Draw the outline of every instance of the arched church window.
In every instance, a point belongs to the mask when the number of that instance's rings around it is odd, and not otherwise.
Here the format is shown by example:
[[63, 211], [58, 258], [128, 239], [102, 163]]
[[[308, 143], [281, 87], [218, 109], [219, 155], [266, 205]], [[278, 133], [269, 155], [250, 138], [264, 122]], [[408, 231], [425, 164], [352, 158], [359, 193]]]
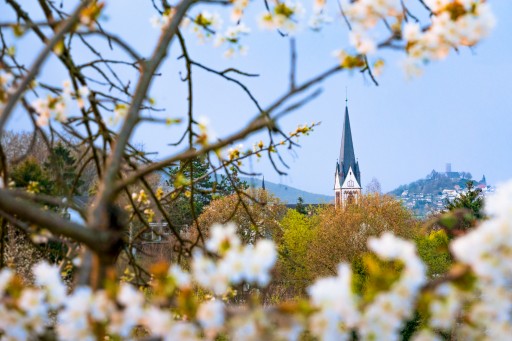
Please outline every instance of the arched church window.
[[352, 192], [348, 194], [347, 199], [347, 203], [349, 204], [353, 204], [355, 200], [354, 194]]
[[354, 187], [354, 181], [353, 180], [349, 180], [347, 183], [347, 186], [350, 187]]

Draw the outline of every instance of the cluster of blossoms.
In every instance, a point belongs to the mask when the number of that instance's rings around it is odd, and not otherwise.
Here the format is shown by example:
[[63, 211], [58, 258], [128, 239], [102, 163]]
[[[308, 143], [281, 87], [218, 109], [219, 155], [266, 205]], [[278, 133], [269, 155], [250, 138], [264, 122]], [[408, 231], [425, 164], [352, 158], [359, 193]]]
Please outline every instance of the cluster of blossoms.
[[231, 12], [231, 21], [237, 23], [235, 22], [240, 22], [243, 16], [245, 10], [249, 4], [249, 0], [233, 0], [232, 2], [233, 8]]
[[132, 199], [136, 201], [138, 203], [144, 205], [149, 205], [150, 203], [149, 197], [143, 189], [142, 189], [138, 192], [140, 193], [132, 193]]
[[466, 334], [476, 338], [507, 339], [512, 335], [512, 242], [512, 181], [497, 189], [496, 195], [486, 198], [486, 211], [492, 218], [484, 222], [476, 229], [464, 236], [454, 241], [451, 245], [452, 252], [458, 260], [470, 266], [478, 279], [476, 286], [478, 294], [475, 298], [467, 316], [468, 323], [463, 330]]
[[238, 159], [242, 155], [244, 147], [243, 144], [242, 144], [237, 145], [237, 146], [229, 148], [227, 152], [228, 159], [231, 161]]
[[162, 29], [169, 24], [169, 23], [175, 12], [175, 8], [167, 10], [161, 15], [155, 15], [150, 18], [150, 22], [153, 27], [156, 28]]
[[271, 30], [277, 29], [287, 34], [293, 34], [297, 32], [299, 21], [304, 17], [305, 13], [304, 8], [300, 2], [295, 2], [288, 1], [284, 2], [277, 2], [271, 11], [262, 14], [259, 19], [259, 24], [261, 28]]
[[390, 30], [400, 33], [406, 45], [407, 58], [404, 62], [404, 67], [407, 74], [411, 76], [420, 75], [422, 71], [421, 66], [429, 61], [443, 59], [448, 55], [451, 49], [455, 49], [461, 46], [472, 46], [487, 36], [495, 25], [495, 19], [488, 4], [482, 0], [425, 0], [425, 4], [432, 10], [431, 23], [423, 28], [418, 22], [406, 22], [401, 29], [405, 14], [400, 0], [358, 0], [354, 1], [344, 0], [342, 7], [344, 12], [352, 27], [349, 37], [350, 43], [359, 54], [370, 55], [375, 53], [377, 49], [376, 38], [380, 32], [378, 24], [381, 20], [385, 20]]
[[402, 35], [407, 44], [406, 48], [408, 56], [405, 65], [410, 74], [420, 74], [420, 68], [422, 64], [431, 60], [438, 60], [443, 59], [449, 54], [450, 50], [462, 46], [472, 46], [482, 39], [488, 36], [496, 22], [488, 3], [480, 0], [427, 0], [426, 2], [430, 7], [434, 13], [431, 25], [427, 28], [422, 29], [418, 23], [408, 23], [404, 25]]
[[33, 101], [31, 105], [38, 115], [37, 124], [42, 127], [48, 125], [50, 119], [53, 118], [60, 122], [67, 122], [69, 111], [74, 99], [79, 109], [83, 109], [85, 105], [85, 99], [90, 95], [90, 90], [85, 86], [81, 87], [75, 92], [72, 91], [70, 81], [64, 81], [62, 94], [59, 96], [53, 96], [49, 95], [43, 98], [38, 98]]
[[252, 151], [254, 155], [259, 158], [261, 157], [261, 152], [265, 146], [264, 142], [261, 140], [258, 142], [253, 144], [253, 148]]
[[246, 35], [250, 33], [250, 30], [245, 24], [241, 23], [239, 25], [233, 26], [227, 28], [224, 34], [217, 33], [215, 37], [214, 46], [217, 47], [222, 45], [228, 43], [230, 47], [225, 51], [224, 55], [227, 59], [231, 57], [238, 51], [241, 55], [245, 55], [247, 52], [247, 46], [240, 44], [241, 36]]
[[340, 264], [337, 277], [324, 278], [317, 281], [309, 290], [312, 304], [320, 309], [310, 320], [310, 329], [313, 334], [323, 340], [342, 340], [349, 339], [353, 330], [358, 330], [360, 336], [364, 339], [381, 339], [392, 340], [397, 339], [405, 321], [412, 317], [415, 301], [421, 287], [426, 282], [425, 267], [417, 255], [413, 244], [409, 242], [396, 237], [389, 233], [385, 233], [379, 238], [370, 238], [368, 245], [381, 259], [388, 261], [401, 261], [404, 265], [400, 279], [392, 285], [389, 291], [378, 293], [371, 303], [361, 308], [361, 298], [355, 295], [352, 288], [352, 274], [348, 264]]
[[[233, 56], [238, 52], [241, 56], [247, 53], [248, 47], [241, 44], [241, 38], [250, 33], [250, 28], [246, 26], [246, 25], [238, 19], [233, 26], [229, 26], [223, 31], [223, 21], [218, 14], [213, 14], [206, 11], [202, 11], [191, 21], [185, 21], [184, 26], [191, 24], [191, 30], [197, 37], [200, 43], [203, 43], [213, 37], [213, 46], [215, 47], [228, 46], [224, 53], [224, 57], [229, 58]], [[244, 1], [234, 3], [235, 10], [243, 11], [242, 7], [247, 5]]]
[[254, 283], [261, 287], [267, 285], [270, 280], [270, 272], [277, 258], [277, 254], [273, 242], [266, 240], [258, 240], [255, 245], [247, 245], [242, 247], [240, 240], [236, 233], [236, 225], [232, 224], [226, 225], [213, 225], [211, 228], [211, 237], [206, 245], [206, 249], [221, 256], [221, 258], [215, 262], [211, 259], [207, 257], [201, 252], [196, 252], [192, 264], [192, 273], [197, 282], [203, 287], [211, 290], [217, 295], [222, 295], [226, 293], [230, 284], [239, 284], [243, 282], [250, 283]]
[[[386, 233], [377, 238], [369, 238], [368, 247], [381, 261], [394, 264], [396, 275], [388, 285], [379, 289], [369, 297], [354, 289], [354, 275], [348, 264], [339, 264], [337, 276], [319, 279], [308, 289], [309, 299], [308, 308], [263, 307], [255, 305], [249, 307], [229, 306], [223, 299], [228, 296], [230, 286], [245, 283], [263, 287], [270, 282], [270, 272], [278, 256], [274, 244], [268, 240], [260, 240], [251, 245], [242, 245], [234, 225], [213, 225], [205, 245], [206, 254], [198, 251], [193, 255], [190, 273], [175, 264], [154, 279], [154, 296], [148, 297], [127, 282], [106, 290], [93, 291], [87, 287], [78, 287], [68, 295], [57, 267], [42, 263], [33, 268], [36, 286], [24, 288], [10, 269], [0, 270], [0, 336], [12, 340], [25, 340], [43, 334], [53, 323], [59, 340], [93, 340], [98, 334], [124, 338], [135, 338], [137, 330], [143, 330], [143, 334], [170, 340], [216, 339], [219, 335], [234, 339], [259, 339], [298, 340], [305, 331], [321, 340], [349, 340], [356, 334], [358, 339], [367, 340], [381, 339], [398, 340], [406, 322], [411, 320], [422, 304], [426, 308], [421, 329], [413, 336], [413, 340], [440, 340], [445, 333], [456, 335], [457, 339], [508, 339], [512, 332], [512, 182], [498, 189], [495, 196], [489, 198], [485, 209], [491, 218], [470, 232], [452, 242], [451, 252], [459, 263], [453, 265], [471, 278], [469, 285], [449, 277], [429, 283], [426, 276], [426, 268], [417, 255], [414, 244]], [[165, 307], [162, 292], [180, 295], [175, 307]], [[196, 298], [195, 287], [210, 293], [202, 303]], [[158, 294], [158, 285], [164, 285], [165, 289]]]
[[426, 282], [426, 269], [416, 252], [414, 244], [410, 242], [396, 237], [390, 233], [385, 233], [379, 238], [371, 238], [368, 243], [369, 248], [373, 251], [382, 259], [388, 261], [393, 261], [397, 260], [404, 264], [404, 268], [401, 272], [399, 280], [393, 284], [388, 292], [379, 293], [371, 303], [364, 309], [361, 320], [359, 330], [364, 339], [370, 339], [381, 338], [389, 340], [398, 339], [401, 331], [406, 321], [413, 317], [416, 299], [421, 288]]
[[[153, 222], [155, 214], [154, 210], [150, 207], [151, 203], [149, 197], [145, 191], [142, 189], [137, 193], [132, 193], [132, 200], [136, 203], [138, 207], [144, 214], [146, 218], [149, 223]], [[160, 186], [155, 193], [157, 199], [161, 199], [163, 195], [163, 191]], [[128, 205], [124, 208], [128, 211], [130, 211], [133, 209], [132, 205]]]
[[[241, 20], [242, 14], [244, 9], [248, 4], [248, 0], [238, 0], [233, 3], [233, 10], [231, 18], [235, 25], [227, 27], [223, 32], [223, 21], [219, 14], [206, 11], [202, 11], [192, 18], [185, 17], [180, 25], [183, 29], [189, 27], [196, 36], [201, 44], [205, 43], [213, 38], [213, 47], [219, 47], [227, 44], [229, 46], [223, 55], [227, 58], [233, 57], [237, 51], [241, 55], [246, 55], [248, 47], [240, 43], [242, 36], [249, 34], [250, 30]], [[175, 9], [165, 11], [162, 15], [155, 15], [150, 20], [151, 25], [156, 28], [162, 29], [167, 25], [174, 14]]]
[[[40, 263], [34, 267], [33, 271], [38, 288], [27, 288], [21, 292], [12, 284], [17, 281], [14, 274], [10, 269], [3, 269], [0, 273], [0, 317], [0, 335], [6, 336], [6, 339], [19, 340], [25, 340], [30, 339], [30, 335], [38, 335], [44, 332], [50, 321], [49, 312], [58, 308], [62, 305], [66, 297], [66, 288], [61, 279], [60, 270], [56, 267], [51, 266], [46, 263]], [[16, 300], [9, 300], [10, 297]]]
[[344, 13], [351, 23], [352, 29], [349, 35], [350, 44], [355, 47], [358, 53], [365, 54], [372, 54], [376, 52], [377, 46], [374, 38], [370, 30], [375, 28], [381, 19], [393, 17], [399, 17], [403, 14], [400, 0], [363, 0], [355, 1], [343, 0], [342, 5]]
[[[95, 340], [97, 331], [103, 328], [106, 334], [123, 338], [132, 338], [135, 329], [141, 327], [151, 335], [168, 340], [199, 340], [201, 336], [212, 339], [224, 329], [225, 315], [225, 304], [219, 299], [212, 298], [197, 305], [194, 322], [188, 321], [192, 316], [182, 316], [170, 309], [161, 308], [158, 302], [150, 304], [143, 293], [130, 284], [122, 283], [114, 291], [110, 289], [93, 291], [88, 287], [80, 286], [68, 295], [58, 267], [40, 263], [34, 267], [33, 271], [37, 287], [20, 290], [19, 283], [11, 269], [4, 269], [0, 273], [0, 335], [10, 340], [25, 340], [43, 334], [52, 323], [50, 317], [52, 313], [57, 315], [56, 332], [60, 340]], [[214, 225], [211, 231], [212, 237], [208, 241], [206, 247], [208, 251], [220, 255], [216, 262], [202, 254], [195, 254], [192, 263], [192, 270], [190, 274], [176, 265], [170, 267], [165, 277], [187, 296], [195, 284], [220, 296], [226, 293], [230, 284], [238, 284], [243, 281], [264, 287], [270, 280], [270, 272], [278, 256], [273, 243], [267, 240], [260, 240], [254, 245], [242, 246], [234, 225]]]
[[[410, 5], [400, 0], [342, 0], [340, 3], [342, 15], [348, 22], [350, 30], [348, 38], [352, 51], [342, 50], [335, 51], [335, 56], [340, 59], [340, 64], [345, 68], [360, 68], [371, 67], [373, 76], [377, 76], [382, 72], [383, 60], [372, 61], [372, 65], [360, 56], [374, 55], [380, 46], [376, 39], [381, 39], [384, 44], [393, 44], [403, 42], [403, 47], [407, 55], [403, 63], [404, 70], [408, 76], [417, 76], [422, 74], [422, 66], [430, 61], [444, 59], [452, 49], [456, 49], [462, 46], [473, 46], [488, 35], [495, 25], [495, 19], [486, 0], [425, 0], [423, 4], [431, 15], [428, 23], [422, 26], [416, 17], [413, 17], [405, 6]], [[249, 4], [248, 0], [232, 0], [231, 21], [236, 25], [222, 30], [223, 21], [219, 14], [202, 11], [194, 17], [185, 18], [182, 23], [182, 27], [190, 26], [201, 43], [215, 36], [214, 46], [229, 45], [224, 55], [229, 58], [237, 52], [243, 55], [247, 52], [247, 47], [240, 44], [241, 37], [248, 34], [250, 30], [242, 21], [244, 12]], [[259, 27], [266, 30], [276, 30], [285, 35], [294, 35], [303, 24], [306, 11], [301, 1], [273, 1], [264, 13], [258, 17]], [[314, 0], [308, 25], [312, 30], [318, 30], [331, 21], [325, 0]], [[152, 18], [151, 23], [157, 27], [164, 27], [172, 16], [172, 11], [167, 11], [163, 15]]]

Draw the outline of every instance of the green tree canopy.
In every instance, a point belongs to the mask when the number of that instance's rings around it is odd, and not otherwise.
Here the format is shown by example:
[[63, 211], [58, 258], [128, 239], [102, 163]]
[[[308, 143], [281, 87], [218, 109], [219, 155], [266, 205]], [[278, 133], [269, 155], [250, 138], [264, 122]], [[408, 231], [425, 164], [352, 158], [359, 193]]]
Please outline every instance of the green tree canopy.
[[298, 213], [304, 214], [308, 214], [307, 213], [306, 207], [305, 207], [303, 198], [300, 195], [297, 200], [297, 203], [295, 209]]
[[40, 165], [35, 158], [29, 157], [17, 166], [13, 168], [13, 170], [10, 176], [16, 187], [26, 188], [31, 191], [46, 194], [53, 194], [55, 189], [54, 182], [52, 182], [48, 174]]
[[445, 206], [446, 210], [451, 211], [462, 208], [467, 209], [478, 219], [482, 219], [484, 215], [482, 211], [484, 202], [484, 199], [482, 195], [482, 189], [474, 187], [474, 181], [466, 181], [466, 192], [462, 193], [451, 202], [447, 200]]

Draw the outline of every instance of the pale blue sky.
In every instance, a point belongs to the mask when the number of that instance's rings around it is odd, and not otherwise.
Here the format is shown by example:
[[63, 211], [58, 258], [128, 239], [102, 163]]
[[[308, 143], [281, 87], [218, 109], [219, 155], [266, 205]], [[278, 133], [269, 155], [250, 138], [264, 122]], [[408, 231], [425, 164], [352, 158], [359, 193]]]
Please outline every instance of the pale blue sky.
[[[387, 66], [378, 88], [357, 72], [338, 74], [321, 85], [324, 91], [320, 97], [281, 121], [284, 131], [290, 131], [299, 123], [318, 121], [323, 122], [311, 135], [300, 140], [302, 147], [293, 153], [283, 150], [283, 155], [290, 166], [287, 177], [279, 177], [267, 161], [253, 162], [252, 170], [264, 173], [266, 179], [316, 193], [332, 194], [334, 168], [339, 149], [345, 100], [345, 87], [348, 87], [350, 116], [356, 155], [360, 163], [363, 186], [375, 176], [381, 182], [384, 192], [422, 177], [433, 169], [444, 170], [446, 162], [451, 162], [453, 170], [469, 171], [478, 179], [485, 173], [489, 183], [496, 184], [512, 177], [512, 88], [509, 84], [512, 80], [512, 2], [508, 0], [490, 1], [499, 22], [492, 36], [473, 49], [452, 52], [447, 61], [430, 64], [421, 78], [408, 82], [398, 65], [401, 54], [385, 52]], [[248, 23], [255, 31], [246, 41], [250, 48], [248, 56], [226, 61], [222, 56], [222, 50], [207, 45], [199, 46], [191, 34], [188, 45], [193, 59], [221, 69], [233, 64], [244, 71], [261, 74], [260, 78], [246, 80], [262, 105], [267, 105], [287, 89], [289, 67], [288, 40], [274, 33], [258, 31], [253, 18], [262, 8], [256, 8]], [[231, 132], [257, 112], [242, 92], [231, 84], [196, 69], [194, 73], [196, 115], [209, 117], [212, 127], [219, 137]], [[148, 24], [153, 11], [149, 1], [128, 2], [107, 0], [107, 28], [114, 31], [135, 45], [142, 54], [149, 55], [159, 33]], [[298, 36], [298, 79], [303, 80], [335, 64], [336, 60], [330, 56], [333, 49], [347, 46], [346, 29], [335, 23], [320, 33], [304, 32]], [[185, 88], [177, 79], [178, 72], [184, 70], [183, 63], [175, 60], [179, 50], [174, 46], [169, 60], [160, 71], [164, 74], [152, 86], [151, 94], [166, 111], [163, 116], [183, 117], [186, 111]], [[177, 139], [181, 129], [147, 125], [139, 128], [133, 141], [145, 143], [146, 150], [158, 150], [163, 157], [172, 151], [166, 144]], [[39, 48], [29, 36], [16, 43], [28, 65]], [[58, 85], [65, 76], [57, 62], [48, 62], [44, 75], [53, 78]], [[19, 117], [9, 122], [12, 129], [28, 129], [27, 122]], [[5, 20], [6, 7], [3, 1], [0, 5], [0, 19]], [[246, 144], [251, 145], [260, 138], [253, 135]], [[31, 1], [22, 1], [28, 10], [35, 4]]]

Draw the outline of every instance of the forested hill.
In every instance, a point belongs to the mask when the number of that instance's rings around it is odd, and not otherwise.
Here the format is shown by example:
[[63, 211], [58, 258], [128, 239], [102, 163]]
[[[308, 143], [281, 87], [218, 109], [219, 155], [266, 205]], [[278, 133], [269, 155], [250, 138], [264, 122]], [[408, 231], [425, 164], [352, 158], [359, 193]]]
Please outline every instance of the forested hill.
[[432, 194], [434, 195], [439, 194], [445, 189], [449, 189], [451, 190], [459, 188], [465, 188], [467, 181], [471, 180], [475, 182], [475, 184], [485, 184], [485, 178], [479, 181], [473, 180], [470, 172], [438, 172], [434, 170], [424, 178], [401, 186], [388, 193], [399, 197], [404, 191], [408, 191], [408, 194], [417, 194], [421, 193], [426, 194]]
[[[297, 203], [298, 197], [302, 197], [305, 204], [317, 204], [330, 203], [334, 201], [334, 196], [330, 196], [312, 193], [308, 192], [292, 187], [286, 185], [273, 183], [265, 180], [265, 186], [267, 191], [268, 191], [281, 200], [289, 204], [293, 204]], [[260, 188], [262, 184], [261, 179], [254, 179], [242, 177], [240, 179], [247, 182], [252, 187]]]

